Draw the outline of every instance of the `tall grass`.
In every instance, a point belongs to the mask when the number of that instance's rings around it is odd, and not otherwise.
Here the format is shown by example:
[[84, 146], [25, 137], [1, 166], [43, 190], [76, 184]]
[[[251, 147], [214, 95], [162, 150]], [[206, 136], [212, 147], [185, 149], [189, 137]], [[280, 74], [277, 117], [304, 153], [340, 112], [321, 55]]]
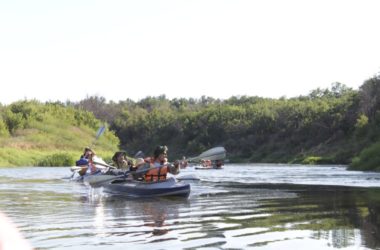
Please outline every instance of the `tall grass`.
[[[81, 154], [82, 154], [82, 150], [78, 151], [65, 151], [51, 150], [53, 151], [45, 150], [25, 150], [13, 148], [0, 148], [0, 167], [28, 166], [70, 166], [74, 165], [76, 160], [78, 160]], [[103, 158], [106, 162], [110, 161], [114, 151], [104, 151], [100, 150], [97, 154], [98, 156]]]
[[72, 154], [70, 154], [62, 152], [63, 153], [58, 153], [50, 154], [44, 157], [40, 160], [38, 161], [36, 165], [41, 166], [70, 166], [74, 165], [75, 161], [75, 157], [72, 156]]
[[359, 156], [354, 158], [349, 168], [349, 169], [354, 170], [371, 170], [380, 171], [380, 142], [378, 142], [373, 144], [369, 147], [360, 152]]

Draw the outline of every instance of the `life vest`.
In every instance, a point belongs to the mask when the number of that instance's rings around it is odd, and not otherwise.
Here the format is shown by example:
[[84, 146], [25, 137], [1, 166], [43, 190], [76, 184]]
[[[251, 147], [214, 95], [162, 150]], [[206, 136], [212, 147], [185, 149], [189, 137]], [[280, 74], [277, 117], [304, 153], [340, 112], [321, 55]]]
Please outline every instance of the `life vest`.
[[[150, 164], [153, 169], [150, 170], [146, 172], [145, 177], [146, 178], [144, 178], [146, 182], [155, 182], [165, 180], [168, 172], [168, 167], [167, 165], [161, 166], [163, 167], [155, 166], [153, 158], [150, 163]], [[164, 162], [163, 164], [165, 164]]]

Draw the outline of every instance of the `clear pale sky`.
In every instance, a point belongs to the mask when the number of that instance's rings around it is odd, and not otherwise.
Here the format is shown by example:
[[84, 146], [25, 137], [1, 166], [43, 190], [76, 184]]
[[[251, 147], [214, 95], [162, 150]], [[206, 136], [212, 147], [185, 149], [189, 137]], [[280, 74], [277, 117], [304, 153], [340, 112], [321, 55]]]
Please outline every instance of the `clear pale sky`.
[[282, 96], [291, 97], [308, 94], [312, 90], [318, 88], [329, 88], [333, 82], [339, 82], [356, 89], [367, 79], [380, 71], [380, 1], [376, 0], [229, 0], [165, 0], [122, 0], [118, 1], [72, 0], [0, 0], [0, 103], [7, 104], [22, 99], [78, 101], [89, 95], [103, 96], [108, 100], [118, 101], [130, 98], [136, 101], [145, 97], [164, 94], [169, 98], [190, 97], [199, 98], [203, 95], [224, 99], [232, 96], [245, 95], [277, 98]]

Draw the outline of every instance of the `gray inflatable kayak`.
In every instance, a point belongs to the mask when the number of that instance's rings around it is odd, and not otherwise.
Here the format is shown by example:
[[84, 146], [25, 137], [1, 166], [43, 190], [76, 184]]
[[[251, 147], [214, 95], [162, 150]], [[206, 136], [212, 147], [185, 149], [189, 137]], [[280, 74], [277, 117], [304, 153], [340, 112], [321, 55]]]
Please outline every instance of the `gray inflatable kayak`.
[[164, 181], [156, 182], [146, 182], [131, 180], [117, 179], [103, 185], [103, 191], [107, 193], [118, 195], [137, 197], [150, 197], [173, 196], [177, 196], [188, 197], [190, 193], [190, 184], [188, 183], [177, 182], [174, 178], [169, 178]]

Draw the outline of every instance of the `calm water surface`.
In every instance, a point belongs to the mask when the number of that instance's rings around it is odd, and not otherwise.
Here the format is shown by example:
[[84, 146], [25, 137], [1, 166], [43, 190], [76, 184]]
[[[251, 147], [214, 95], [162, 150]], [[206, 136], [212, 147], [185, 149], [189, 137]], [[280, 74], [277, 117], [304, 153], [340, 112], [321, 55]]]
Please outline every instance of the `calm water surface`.
[[36, 249], [288, 249], [380, 249], [380, 173], [369, 173], [346, 171], [344, 166], [260, 165], [228, 165], [222, 170], [195, 170], [189, 167], [179, 175], [200, 177], [200, 181], [190, 181], [192, 190], [189, 199], [173, 198], [137, 199], [114, 197], [104, 194], [101, 188], [92, 189], [81, 183], [69, 181], [66, 177], [71, 176], [69, 168], [43, 168], [33, 167], [0, 169], [0, 210], [6, 213], [17, 225], [24, 235]]

